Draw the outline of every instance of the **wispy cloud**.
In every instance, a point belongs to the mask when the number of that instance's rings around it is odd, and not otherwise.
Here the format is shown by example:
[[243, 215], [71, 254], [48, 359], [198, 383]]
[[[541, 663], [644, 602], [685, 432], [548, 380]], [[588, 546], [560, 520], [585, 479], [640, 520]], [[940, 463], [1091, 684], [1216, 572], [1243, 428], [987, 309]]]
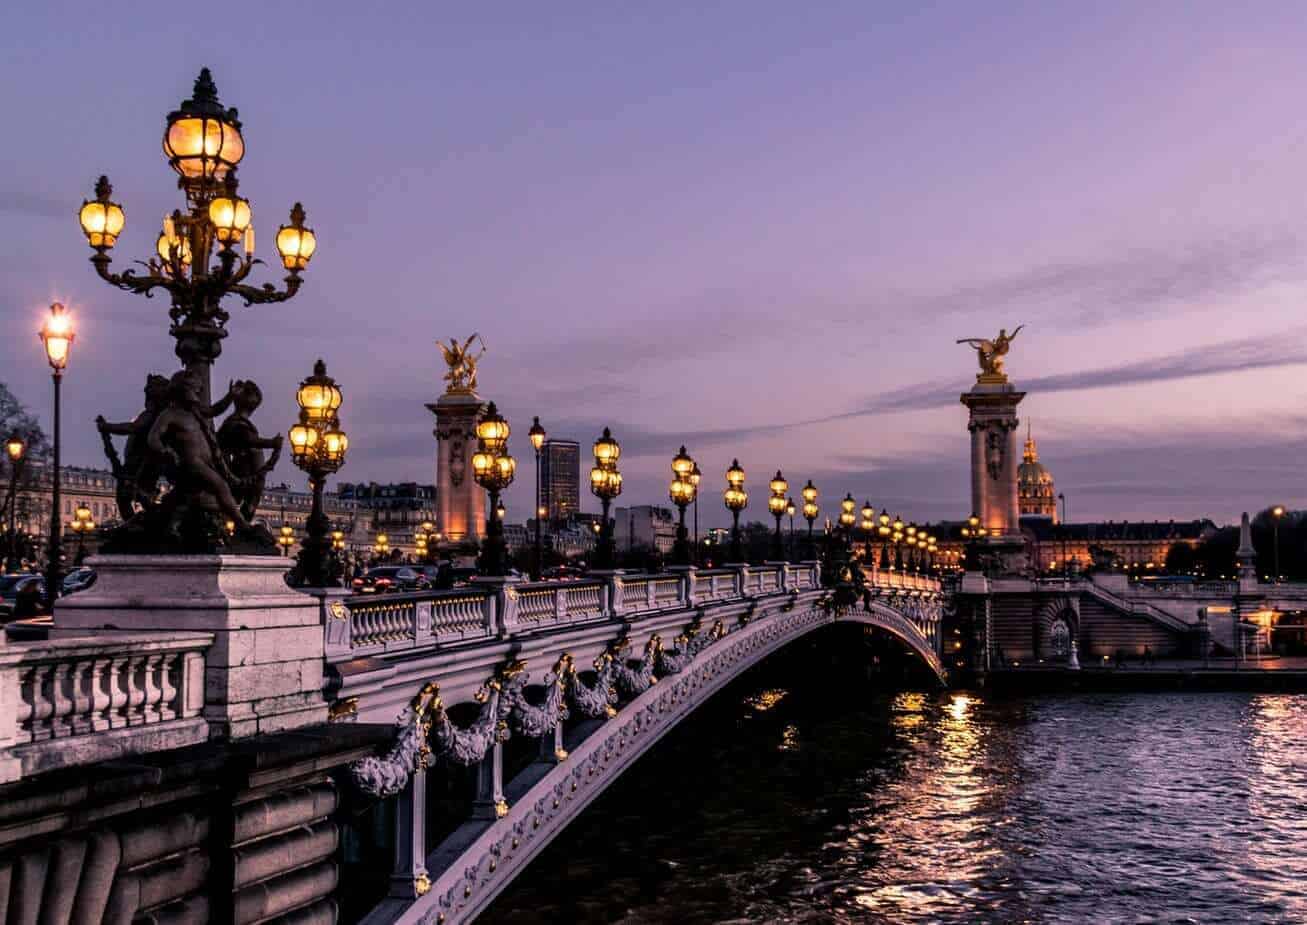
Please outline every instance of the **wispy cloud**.
[[7, 213], [54, 218], [68, 218], [74, 213], [74, 205], [66, 201], [38, 193], [10, 190], [12, 191], [0, 191], [0, 213]]

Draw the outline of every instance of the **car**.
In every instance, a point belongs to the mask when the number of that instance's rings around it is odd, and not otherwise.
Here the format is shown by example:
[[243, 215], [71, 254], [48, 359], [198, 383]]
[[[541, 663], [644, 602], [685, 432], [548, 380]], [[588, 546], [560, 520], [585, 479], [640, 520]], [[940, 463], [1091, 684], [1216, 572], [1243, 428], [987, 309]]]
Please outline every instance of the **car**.
[[370, 569], [363, 575], [352, 580], [352, 589], [358, 593], [388, 593], [424, 590], [431, 586], [427, 576], [416, 568], [405, 566], [384, 566]]
[[66, 595], [85, 590], [95, 583], [97, 576], [96, 569], [82, 567], [74, 570], [64, 577], [62, 584], [62, 593]]
[[33, 616], [44, 609], [45, 591], [45, 581], [42, 576], [30, 573], [19, 573], [0, 576], [0, 618], [22, 617]]

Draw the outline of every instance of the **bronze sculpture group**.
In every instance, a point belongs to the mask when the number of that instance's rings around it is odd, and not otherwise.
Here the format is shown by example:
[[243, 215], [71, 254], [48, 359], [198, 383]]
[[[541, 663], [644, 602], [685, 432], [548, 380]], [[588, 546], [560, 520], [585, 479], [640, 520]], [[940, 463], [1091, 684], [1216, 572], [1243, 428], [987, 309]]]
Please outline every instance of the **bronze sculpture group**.
[[[254, 381], [232, 381], [225, 396], [210, 406], [203, 401], [202, 371], [193, 367], [176, 372], [170, 379], [152, 373], [146, 378], [144, 408], [132, 421], [108, 422], [102, 415], [95, 420], [117, 483], [117, 504], [122, 524], [105, 539], [105, 552], [276, 552], [276, 543], [267, 528], [253, 522], [267, 475], [279, 460], [283, 436], [261, 437], [250, 417], [262, 402], [262, 392]], [[111, 439], [114, 435], [127, 437], [121, 459]], [[213, 420], [230, 408], [231, 412], [215, 431]]]

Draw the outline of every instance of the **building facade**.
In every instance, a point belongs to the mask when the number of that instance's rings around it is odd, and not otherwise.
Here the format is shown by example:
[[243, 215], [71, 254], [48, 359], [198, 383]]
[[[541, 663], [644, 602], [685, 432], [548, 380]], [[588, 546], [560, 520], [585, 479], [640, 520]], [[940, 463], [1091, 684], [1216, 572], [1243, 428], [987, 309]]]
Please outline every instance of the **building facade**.
[[619, 551], [640, 548], [650, 548], [665, 554], [671, 551], [675, 541], [677, 525], [676, 519], [670, 510], [661, 506], [642, 505], [629, 507], [617, 507], [614, 511], [614, 540]]
[[541, 506], [545, 508], [547, 518], [553, 523], [562, 523], [580, 511], [580, 444], [571, 440], [547, 439], [542, 447], [540, 462]]
[[413, 482], [387, 484], [369, 483], [341, 483], [337, 491], [341, 499], [355, 503], [369, 537], [369, 546], [374, 545], [378, 534], [386, 534], [389, 548], [405, 559], [416, 555], [416, 538], [427, 523], [436, 524], [437, 492], [435, 485], [425, 485]]

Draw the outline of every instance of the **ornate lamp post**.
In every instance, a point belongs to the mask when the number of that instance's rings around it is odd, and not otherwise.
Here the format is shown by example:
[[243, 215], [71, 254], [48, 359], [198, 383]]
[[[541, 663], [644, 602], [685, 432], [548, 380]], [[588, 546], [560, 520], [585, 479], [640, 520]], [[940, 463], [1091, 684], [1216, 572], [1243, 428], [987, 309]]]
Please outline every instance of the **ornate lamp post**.
[[94, 530], [96, 525], [92, 517], [92, 511], [83, 503], [77, 506], [74, 513], [74, 519], [69, 525], [77, 536], [78, 544], [74, 563], [80, 566], [85, 558], [85, 548], [84, 541], [86, 533]]
[[383, 532], [377, 534], [374, 540], [374, 554], [379, 560], [384, 561], [389, 556], [390, 550], [391, 552], [387, 534]]
[[341, 429], [337, 413], [342, 401], [342, 394], [334, 379], [327, 375], [325, 364], [320, 358], [314, 365], [313, 374], [301, 382], [296, 397], [300, 409], [299, 420], [289, 431], [293, 463], [308, 475], [312, 497], [312, 505], [296, 566], [292, 571], [292, 582], [297, 585], [320, 588], [336, 585], [341, 577], [335, 567], [330, 534], [331, 525], [322, 505], [326, 477], [338, 471], [343, 464], [349, 443], [347, 436]]
[[512, 483], [515, 475], [516, 461], [506, 450], [511, 430], [509, 423], [500, 415], [493, 400], [475, 426], [479, 449], [472, 457], [474, 476], [478, 484], [487, 491], [490, 515], [487, 519], [486, 534], [481, 556], [480, 569], [482, 576], [503, 577], [506, 567], [506, 551], [503, 534], [503, 516], [500, 510], [500, 493]]
[[800, 492], [803, 499], [803, 514], [808, 526], [808, 554], [811, 559], [816, 557], [813, 535], [813, 525], [819, 514], [819, 508], [817, 501], [819, 494], [818, 490], [809, 479]]
[[768, 509], [775, 519], [775, 529], [772, 546], [772, 558], [776, 561], [782, 560], [785, 556], [782, 532], [782, 519], [785, 513], [787, 504], [788, 483], [779, 469], [769, 484], [770, 495], [768, 499]]
[[281, 226], [276, 237], [276, 247], [287, 274], [282, 291], [269, 284], [254, 286], [243, 284], [256, 262], [250, 204], [238, 194], [236, 170], [244, 155], [244, 138], [236, 110], [222, 106], [209, 71], [206, 67], [195, 81], [192, 96], [168, 115], [163, 141], [164, 154], [179, 177], [178, 185], [185, 195], [186, 207], [166, 218], [153, 255], [145, 262], [146, 274], [111, 272], [109, 255], [126, 223], [122, 207], [111, 200], [112, 186], [103, 175], [95, 186], [95, 198], [84, 203], [78, 215], [82, 229], [95, 253], [91, 260], [99, 276], [117, 288], [146, 295], [163, 288], [170, 296], [171, 335], [176, 339], [176, 353], [187, 369], [198, 373], [202, 404], [210, 402], [209, 369], [220, 353], [229, 317], [220, 301], [232, 293], [248, 304], [281, 302], [294, 296], [301, 285], [300, 275], [316, 250], [316, 238], [299, 203], [291, 208], [289, 224]]
[[792, 497], [788, 497], [786, 503], [786, 507], [785, 512], [789, 518], [789, 529], [788, 558], [792, 561], [795, 559], [794, 518], [797, 511], [796, 503]]
[[542, 485], [541, 480], [541, 460], [542, 448], [547, 436], [546, 431], [541, 424], [538, 415], [527, 433], [535, 454], [535, 511], [534, 554], [532, 562], [531, 577], [534, 582], [542, 579], [542, 520], [544, 516], [541, 500]]
[[874, 552], [872, 544], [872, 538], [875, 531], [876, 523], [875, 519], [876, 513], [875, 508], [866, 500], [861, 510], [861, 517], [860, 528], [863, 534], [864, 544], [864, 553], [863, 558], [865, 563], [870, 566], [875, 564], [873, 560]]
[[915, 570], [916, 562], [917, 534], [917, 528], [915, 523], [910, 522], [905, 531], [905, 569]]
[[694, 489], [693, 512], [694, 538], [694, 549], [693, 560], [696, 565], [700, 556], [698, 513], [698, 496], [702, 475], [696, 460], [689, 475], [689, 479]]
[[856, 522], [856, 503], [851, 494], [847, 494], [845, 498], [841, 500], [841, 511], [839, 517], [839, 522], [844, 534], [845, 542], [851, 542], [852, 536], [852, 530]]
[[284, 525], [280, 527], [277, 543], [282, 549], [282, 555], [289, 558], [291, 549], [295, 543], [294, 528], [289, 525]]
[[1273, 536], [1275, 580], [1278, 584], [1281, 576], [1280, 563], [1279, 540], [1278, 536], [1279, 530], [1279, 524], [1285, 513], [1285, 508], [1280, 505], [1276, 505], [1271, 511], [1273, 526]]
[[743, 487], [745, 480], [745, 473], [736, 458], [726, 473], [727, 487], [724, 493], [724, 505], [732, 513], [733, 521], [731, 545], [731, 554], [733, 562], [741, 562], [743, 556], [741, 548], [739, 528], [739, 515], [747, 506], [748, 496]]
[[6, 442], [5, 447], [10, 463], [11, 475], [8, 497], [8, 546], [6, 562], [6, 571], [10, 573], [18, 571], [20, 566], [17, 554], [16, 519], [17, 503], [17, 486], [25, 456], [26, 445], [21, 436], [16, 433], [10, 436]]
[[593, 456], [595, 464], [590, 473], [590, 485], [592, 493], [600, 500], [602, 513], [597, 538], [594, 563], [597, 570], [610, 570], [616, 567], [616, 555], [612, 523], [609, 513], [612, 500], [619, 496], [622, 490], [622, 476], [617, 466], [621, 451], [620, 445], [612, 436], [610, 429], [606, 427], [601, 436], [593, 445]]
[[53, 388], [53, 447], [51, 473], [52, 479], [52, 502], [47, 573], [47, 606], [52, 612], [55, 600], [60, 595], [62, 546], [62, 522], [60, 518], [61, 494], [61, 381], [75, 336], [71, 319], [62, 303], [56, 302], [50, 306], [50, 312], [39, 333], [52, 372]]
[[890, 568], [889, 553], [889, 542], [892, 531], [891, 526], [891, 517], [883, 507], [877, 519], [877, 532], [880, 542], [880, 549], [879, 566], [885, 568]]
[[673, 552], [674, 564], [681, 566], [687, 566], [691, 564], [690, 548], [685, 519], [686, 507], [696, 499], [697, 491], [690, 477], [695, 466], [694, 461], [687, 453], [685, 447], [681, 446], [679, 452], [673, 459], [671, 465], [673, 476], [669, 488], [669, 498], [678, 510], [678, 527]]
[[903, 565], [901, 554], [901, 546], [904, 536], [904, 530], [905, 524], [897, 514], [890, 526], [891, 530], [890, 539], [894, 550], [891, 558], [890, 569], [901, 569]]

